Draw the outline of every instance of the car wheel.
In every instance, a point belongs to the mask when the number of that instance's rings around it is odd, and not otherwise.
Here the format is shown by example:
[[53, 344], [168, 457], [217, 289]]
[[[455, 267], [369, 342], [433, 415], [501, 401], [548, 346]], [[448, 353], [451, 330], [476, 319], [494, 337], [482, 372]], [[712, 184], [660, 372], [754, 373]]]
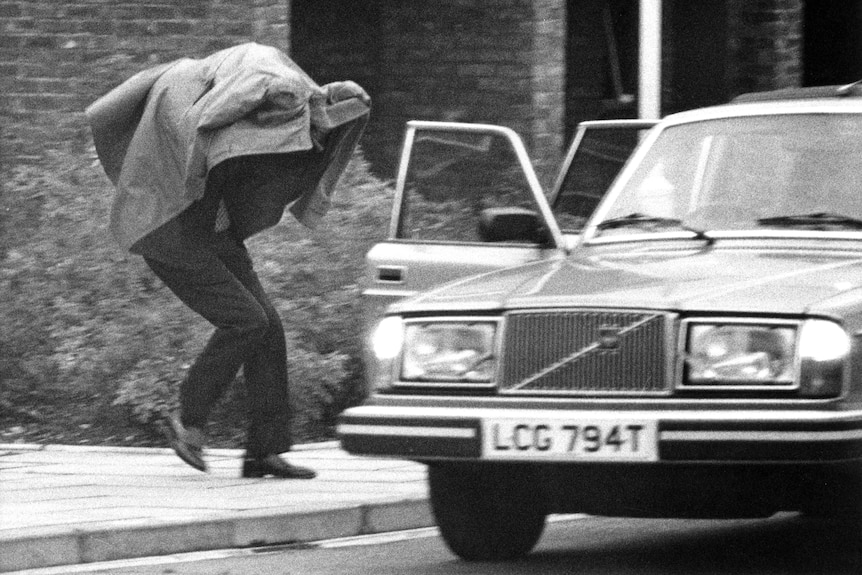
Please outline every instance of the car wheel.
[[457, 464], [435, 464], [430, 466], [428, 474], [432, 509], [443, 539], [455, 554], [468, 561], [494, 561], [514, 559], [528, 553], [535, 545], [543, 531], [547, 512], [535, 471], [525, 466], [481, 466]]

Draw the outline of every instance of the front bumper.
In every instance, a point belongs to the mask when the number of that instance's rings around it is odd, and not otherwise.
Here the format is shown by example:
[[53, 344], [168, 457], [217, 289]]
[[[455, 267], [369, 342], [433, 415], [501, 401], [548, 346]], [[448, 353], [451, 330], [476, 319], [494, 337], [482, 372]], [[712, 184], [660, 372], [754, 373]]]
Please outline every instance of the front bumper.
[[515, 449], [492, 453], [489, 446], [491, 423], [502, 420], [577, 424], [582, 421], [625, 422], [645, 422], [652, 430], [656, 447], [651, 462], [708, 463], [835, 463], [862, 459], [862, 411], [840, 412], [808, 410], [736, 410], [714, 411], [682, 410], [618, 410], [608, 411], [584, 410], [410, 407], [369, 405], [348, 409], [340, 416], [337, 432], [343, 448], [351, 454], [421, 460], [466, 460], [523, 461], [571, 464], [596, 462], [574, 454], [554, 454]]

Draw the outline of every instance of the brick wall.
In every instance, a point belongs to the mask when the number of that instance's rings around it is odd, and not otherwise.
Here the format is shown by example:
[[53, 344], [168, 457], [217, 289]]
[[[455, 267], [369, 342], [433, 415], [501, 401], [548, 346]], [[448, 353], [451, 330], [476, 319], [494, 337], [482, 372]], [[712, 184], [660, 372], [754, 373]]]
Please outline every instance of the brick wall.
[[432, 2], [405, 2], [401, 0], [294, 0], [292, 56], [319, 81], [353, 78], [371, 92], [375, 108], [362, 146], [381, 174], [393, 177], [405, 121], [412, 119], [441, 120], [499, 123], [513, 128], [524, 137], [534, 157], [546, 158], [559, 152], [562, 131], [563, 55], [565, 3], [558, 0], [436, 0]]
[[534, 0], [532, 7], [532, 30], [533, 45], [530, 51], [530, 70], [532, 103], [529, 118], [531, 124], [526, 136], [541, 176], [548, 186], [552, 183], [564, 148], [565, 116], [566, 64], [565, 60], [567, 37], [566, 5], [555, 0]]
[[36, 160], [53, 146], [86, 146], [89, 136], [82, 113], [84, 108], [100, 95], [141, 69], [182, 56], [202, 56], [218, 49], [253, 39], [286, 48], [288, 42], [289, 0], [123, 0], [0, 0], [0, 106], [2, 155], [20, 161]]
[[385, 0], [383, 18], [383, 61], [387, 64], [381, 72], [385, 130], [390, 135], [406, 118], [496, 123], [510, 127], [523, 136], [533, 157], [553, 161], [552, 155], [558, 154], [562, 128], [561, 112], [564, 87], [563, 56], [564, 20], [559, 2], [544, 0], [440, 0], [436, 2], [403, 3], [396, 0]]
[[733, 78], [733, 91], [737, 93], [800, 86], [802, 81], [803, 35], [802, 25], [805, 0], [731, 0], [731, 51]]
[[[404, 122], [410, 119], [457, 120], [505, 124], [523, 135], [533, 156], [553, 165], [563, 145], [563, 123], [596, 117], [590, 110], [602, 92], [597, 82], [606, 60], [595, 13], [599, 0], [437, 0], [428, 3], [387, 0], [0, 0], [0, 155], [34, 161], [53, 145], [87, 146], [89, 136], [81, 112], [90, 102], [140, 69], [181, 56], [202, 56], [218, 49], [252, 39], [285, 49], [320, 82], [352, 78], [367, 88], [374, 98], [374, 113], [363, 145], [380, 173], [388, 176], [397, 158]], [[800, 84], [803, 0], [728, 0], [730, 93]], [[683, 71], [673, 69], [670, 49], [666, 81]], [[665, 0], [669, 11], [677, 1], [690, 0]]]
[[365, 139], [371, 159], [385, 168], [396, 160], [404, 122], [409, 119], [443, 119], [503, 123], [523, 134], [536, 158], [559, 153], [563, 84], [564, 3], [557, 0], [446, 0], [406, 3], [399, 0], [167, 0], [0, 0], [0, 90], [2, 156], [35, 161], [53, 146], [70, 145], [84, 149], [90, 138], [81, 112], [100, 95], [141, 69], [182, 56], [199, 56], [250, 39], [284, 48], [320, 82], [353, 78], [371, 92], [375, 100], [374, 117]]

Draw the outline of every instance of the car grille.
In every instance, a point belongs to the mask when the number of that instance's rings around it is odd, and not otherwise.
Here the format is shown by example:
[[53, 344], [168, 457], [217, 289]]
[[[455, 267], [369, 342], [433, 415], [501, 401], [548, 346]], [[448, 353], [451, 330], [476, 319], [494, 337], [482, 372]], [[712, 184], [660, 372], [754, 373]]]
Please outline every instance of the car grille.
[[619, 312], [574, 310], [568, 311], [512, 312], [506, 318], [499, 391], [504, 393], [543, 394], [646, 394], [665, 393], [669, 389], [666, 362], [665, 315], [651, 312]]

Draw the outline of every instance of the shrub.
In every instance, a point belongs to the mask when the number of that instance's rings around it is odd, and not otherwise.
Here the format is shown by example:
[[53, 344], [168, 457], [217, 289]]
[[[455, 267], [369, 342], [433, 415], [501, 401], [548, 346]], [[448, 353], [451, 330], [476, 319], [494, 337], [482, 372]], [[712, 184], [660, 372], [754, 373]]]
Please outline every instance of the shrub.
[[[10, 168], [0, 199], [0, 357], [0, 405], [88, 404], [104, 412], [126, 409], [142, 425], [176, 404], [177, 388], [186, 368], [203, 346], [213, 328], [179, 302], [136, 256], [118, 252], [106, 230], [113, 189], [96, 161], [60, 151], [40, 165]], [[311, 233], [286, 215], [281, 224], [248, 242], [257, 270], [284, 319], [289, 343], [289, 369], [298, 412], [298, 437], [324, 434], [338, 412], [361, 398], [358, 331], [360, 323], [359, 286], [366, 250], [383, 236], [391, 203], [392, 187], [372, 176], [360, 153], [356, 153], [340, 183], [334, 207], [319, 229]]]

